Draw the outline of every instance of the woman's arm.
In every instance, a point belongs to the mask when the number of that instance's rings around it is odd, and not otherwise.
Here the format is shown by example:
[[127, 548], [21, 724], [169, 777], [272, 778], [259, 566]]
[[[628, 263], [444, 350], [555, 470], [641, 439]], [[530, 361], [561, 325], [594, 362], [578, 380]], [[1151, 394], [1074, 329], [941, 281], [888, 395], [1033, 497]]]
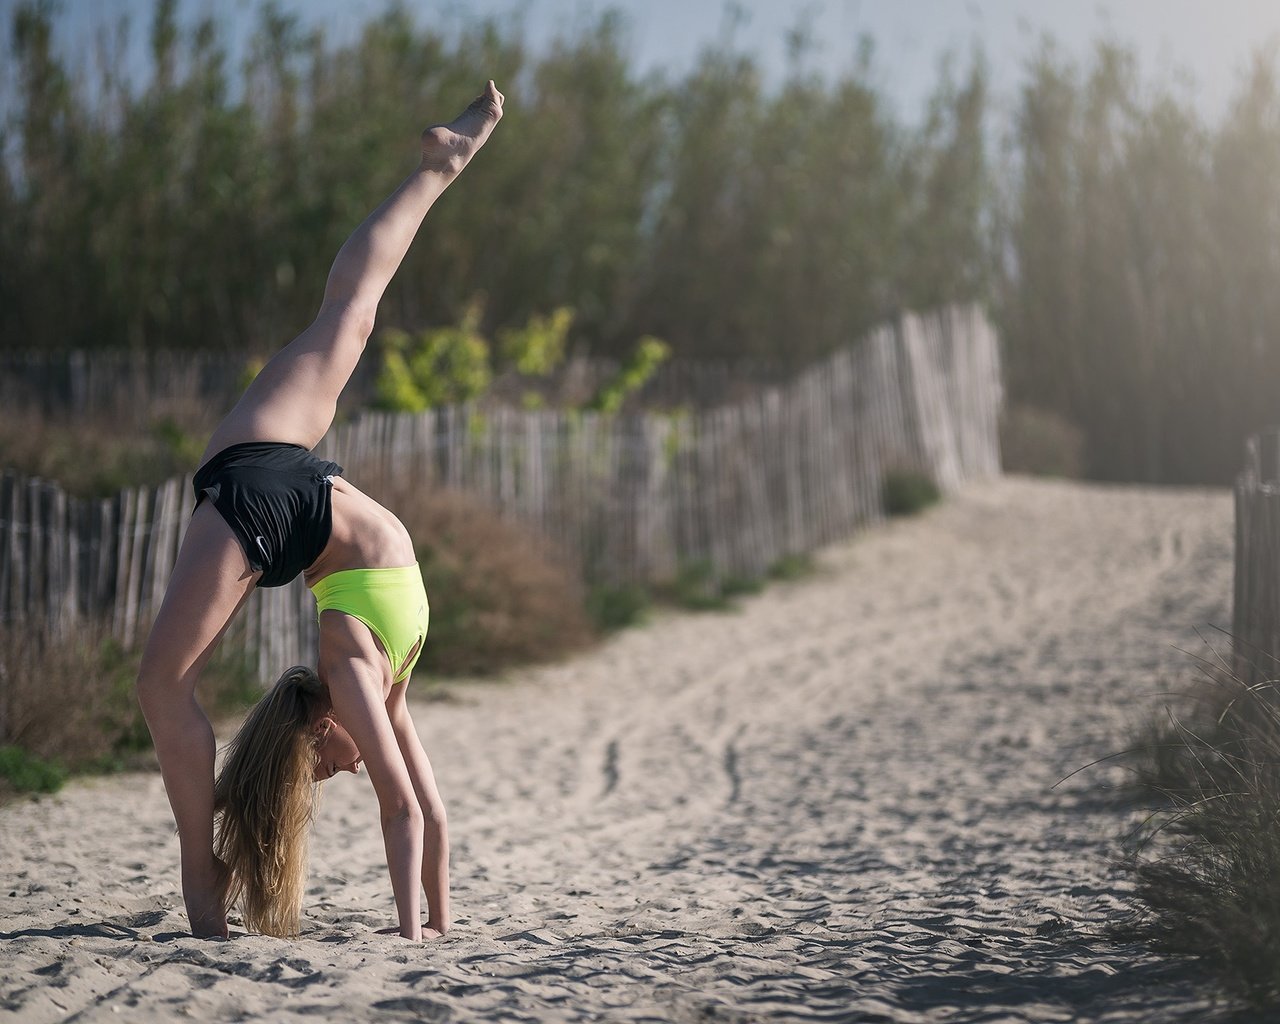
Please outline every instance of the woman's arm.
[[422, 939], [419, 879], [423, 869], [423, 815], [415, 789], [382, 698], [383, 680], [379, 665], [373, 664], [362, 646], [371, 642], [357, 633], [355, 620], [339, 613], [322, 612], [320, 675], [329, 688], [333, 711], [357, 745], [377, 795], [388, 866], [402, 938]]
[[423, 818], [423, 855], [421, 879], [428, 903], [428, 928], [442, 935], [452, 927], [449, 900], [449, 844], [446, 812], [436, 784], [432, 767], [415, 728], [406, 700], [407, 684], [395, 685], [387, 702], [387, 710], [399, 749], [406, 765]]

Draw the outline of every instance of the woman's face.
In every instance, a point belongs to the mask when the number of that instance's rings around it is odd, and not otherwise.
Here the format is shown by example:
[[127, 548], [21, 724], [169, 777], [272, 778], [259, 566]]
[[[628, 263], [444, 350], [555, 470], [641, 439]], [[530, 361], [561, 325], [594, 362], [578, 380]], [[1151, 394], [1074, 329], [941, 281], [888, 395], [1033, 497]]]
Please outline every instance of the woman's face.
[[320, 738], [316, 751], [317, 757], [314, 775], [314, 780], [322, 782], [343, 770], [358, 775], [361, 759], [361, 755], [354, 741], [344, 727], [328, 714], [320, 722], [318, 727]]

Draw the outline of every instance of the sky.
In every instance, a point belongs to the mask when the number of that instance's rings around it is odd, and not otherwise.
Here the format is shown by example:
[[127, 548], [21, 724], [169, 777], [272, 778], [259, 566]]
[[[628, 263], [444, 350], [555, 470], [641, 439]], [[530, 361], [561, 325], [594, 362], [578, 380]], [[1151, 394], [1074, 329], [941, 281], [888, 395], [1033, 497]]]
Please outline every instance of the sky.
[[[679, 72], [689, 66], [702, 48], [724, 37], [731, 6], [742, 13], [733, 37], [740, 48], [757, 54], [770, 77], [781, 78], [787, 65], [787, 31], [807, 17], [815, 29], [811, 64], [832, 74], [849, 65], [863, 35], [875, 42], [874, 79], [901, 117], [909, 121], [919, 116], [935, 83], [940, 57], [949, 50], [964, 58], [978, 45], [988, 58], [996, 100], [1012, 104], [1026, 61], [1048, 34], [1065, 54], [1084, 60], [1102, 36], [1125, 42], [1136, 51], [1145, 80], [1172, 83], [1211, 118], [1224, 110], [1251, 56], [1258, 48], [1280, 44], [1280, 0], [729, 0], [427, 0], [403, 0], [419, 23], [454, 25], [473, 15], [517, 18], [535, 45], [593, 20], [604, 9], [621, 11], [638, 67]], [[148, 22], [153, 0], [60, 0], [59, 41], [67, 52], [83, 52], [97, 29], [127, 13], [140, 28]], [[276, 0], [281, 9], [298, 14], [305, 24], [323, 23], [331, 40], [350, 39], [364, 21], [386, 9], [387, 0]], [[224, 22], [232, 48], [252, 30], [258, 0], [179, 0], [180, 17], [191, 20], [212, 11]], [[145, 69], [145, 33], [137, 31], [132, 62]], [[18, 0], [0, 0], [7, 46], [9, 15]]]

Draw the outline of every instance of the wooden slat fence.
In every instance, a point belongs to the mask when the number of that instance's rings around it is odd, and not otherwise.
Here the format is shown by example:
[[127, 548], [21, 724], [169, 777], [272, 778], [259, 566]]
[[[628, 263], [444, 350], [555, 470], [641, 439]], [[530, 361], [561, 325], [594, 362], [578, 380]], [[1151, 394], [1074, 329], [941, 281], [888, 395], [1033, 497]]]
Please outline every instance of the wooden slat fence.
[[[197, 408], [211, 419], [237, 401], [251, 360], [247, 353], [155, 350], [123, 352], [113, 350], [57, 352], [0, 351], [0, 409], [64, 417], [80, 417], [132, 424], [150, 422], [161, 408]], [[631, 401], [641, 408], [689, 406], [703, 408], [738, 400], [764, 386], [777, 383], [784, 376], [779, 366], [757, 362], [734, 364], [712, 361], [675, 360], [662, 364]], [[550, 406], [582, 405], [616, 374], [619, 364], [609, 359], [574, 357], [547, 378], [530, 379], [511, 372], [497, 375], [486, 398], [486, 403], [518, 405], [527, 391], [537, 390]], [[357, 410], [374, 403], [379, 362], [376, 356], [364, 359], [343, 393], [342, 408]]]
[[[880, 517], [883, 479], [889, 469], [912, 469], [932, 475], [944, 492], [1000, 471], [997, 425], [1002, 396], [997, 337], [977, 308], [953, 308], [927, 315], [907, 315], [783, 385], [760, 390], [744, 400], [701, 411], [610, 416], [587, 412], [448, 407], [419, 415], [369, 414], [333, 429], [318, 448], [359, 484], [393, 477], [411, 481], [425, 498], [442, 487], [466, 491], [544, 535], [594, 583], [668, 581], [685, 563], [706, 561], [719, 576], [759, 576], [783, 556], [810, 551]], [[69, 500], [56, 486], [9, 475], [0, 480], [0, 620], [41, 617], [55, 631], [89, 615], [109, 619], [118, 638], [133, 645], [157, 608], [193, 505], [189, 478], [122, 492], [110, 501]], [[255, 592], [230, 639], [255, 652], [263, 679], [291, 662], [311, 660], [315, 637], [312, 599], [299, 578], [289, 587]]]
[[1247, 441], [1245, 465], [1235, 484], [1235, 523], [1236, 529], [1233, 622], [1234, 672], [1248, 685], [1280, 679], [1280, 426], [1263, 432]]

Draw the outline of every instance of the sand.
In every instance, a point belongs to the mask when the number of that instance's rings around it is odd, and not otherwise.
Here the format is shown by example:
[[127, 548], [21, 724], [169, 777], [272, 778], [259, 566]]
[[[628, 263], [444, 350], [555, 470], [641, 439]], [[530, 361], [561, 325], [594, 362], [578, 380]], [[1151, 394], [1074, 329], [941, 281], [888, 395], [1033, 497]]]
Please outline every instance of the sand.
[[502, 683], [448, 683], [446, 698], [413, 707], [451, 814], [456, 929], [443, 940], [419, 946], [371, 932], [395, 922], [372, 791], [364, 776], [329, 783], [316, 827], [303, 937], [293, 942], [248, 935], [235, 926], [229, 943], [184, 937], [172, 823], [158, 774], [78, 781], [56, 796], [0, 809], [0, 1018], [27, 1021], [311, 1020], [532, 1021], [1201, 1021], [1225, 1018], [1226, 1007], [1191, 964], [1108, 942], [1102, 930], [1127, 905], [1120, 839], [1143, 813], [1119, 788], [1124, 771], [1103, 765], [1054, 784], [1087, 762], [1125, 747], [1136, 725], [1160, 709], [1159, 692], [1189, 681], [1206, 626], [1229, 626], [1233, 512], [1227, 492], [1117, 488], [1012, 479], [972, 487], [924, 516], [875, 528], [821, 553], [816, 576], [772, 587], [728, 613], [665, 614], [566, 664], [517, 673]]

